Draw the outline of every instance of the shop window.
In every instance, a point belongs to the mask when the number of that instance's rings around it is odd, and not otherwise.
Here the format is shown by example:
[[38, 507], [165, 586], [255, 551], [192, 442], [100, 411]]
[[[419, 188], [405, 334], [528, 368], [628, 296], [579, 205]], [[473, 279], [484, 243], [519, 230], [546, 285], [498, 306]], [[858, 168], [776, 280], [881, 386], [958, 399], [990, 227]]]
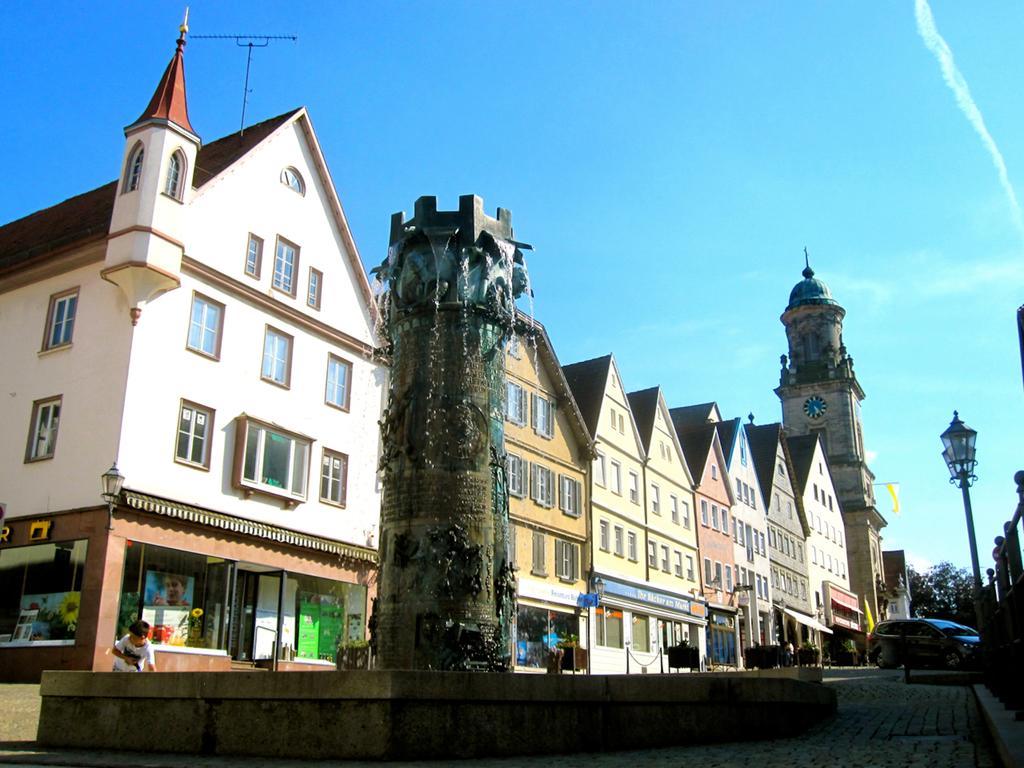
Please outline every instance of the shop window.
[[247, 491], [255, 490], [274, 495], [284, 495], [290, 500], [305, 500], [310, 446], [310, 440], [274, 429], [243, 416], [237, 420], [234, 476], [235, 486]]
[[634, 651], [650, 652], [650, 618], [647, 616], [635, 614], [632, 615], [632, 647]]
[[128, 541], [126, 545], [124, 573], [121, 590], [116, 637], [122, 637], [132, 623], [141, 618], [152, 626], [151, 640], [154, 644], [226, 650], [227, 634], [227, 607], [225, 603], [233, 564], [219, 558], [137, 542]]
[[623, 649], [623, 614], [621, 610], [604, 607], [597, 607], [595, 619], [597, 631], [597, 644], [601, 646]]
[[286, 657], [335, 662], [338, 650], [366, 647], [366, 624], [367, 590], [365, 586], [304, 575], [289, 574], [286, 583], [282, 644]]
[[570, 614], [560, 612], [520, 605], [517, 610], [516, 635], [516, 666], [541, 669], [546, 667], [549, 654], [556, 649], [559, 642], [577, 639], [579, 631], [578, 620]]
[[87, 541], [73, 541], [8, 548], [0, 551], [0, 644], [63, 643], [70, 644], [74, 642], [79, 619], [81, 592], [87, 549]]

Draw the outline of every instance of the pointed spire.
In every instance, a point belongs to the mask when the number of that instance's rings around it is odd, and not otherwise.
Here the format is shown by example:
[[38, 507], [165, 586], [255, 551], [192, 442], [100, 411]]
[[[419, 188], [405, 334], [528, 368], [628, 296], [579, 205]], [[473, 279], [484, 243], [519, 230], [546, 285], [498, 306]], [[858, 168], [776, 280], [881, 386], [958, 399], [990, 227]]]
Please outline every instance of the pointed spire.
[[804, 249], [805, 261], [805, 268], [802, 272], [803, 277], [808, 279], [814, 276], [814, 271], [810, 268], [809, 263], [809, 255], [807, 247], [805, 245]]
[[186, 42], [185, 38], [188, 31], [188, 9], [186, 8], [184, 19], [179, 29], [180, 35], [176, 42], [176, 50], [163, 75], [148, 106], [140, 116], [132, 125], [136, 125], [145, 121], [153, 119], [171, 122], [192, 134], [195, 134], [188, 117], [183, 52]]

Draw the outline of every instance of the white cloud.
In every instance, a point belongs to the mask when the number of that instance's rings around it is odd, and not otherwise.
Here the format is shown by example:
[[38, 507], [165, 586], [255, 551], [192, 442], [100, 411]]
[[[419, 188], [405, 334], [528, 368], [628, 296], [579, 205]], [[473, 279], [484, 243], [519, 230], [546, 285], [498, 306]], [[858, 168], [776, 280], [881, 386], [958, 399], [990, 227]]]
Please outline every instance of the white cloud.
[[1013, 222], [1019, 233], [1024, 237], [1024, 219], [1015, 193], [1009, 179], [1005, 161], [995, 141], [986, 127], [983, 116], [971, 95], [967, 82], [957, 67], [950, 47], [938, 31], [929, 5], [927, 0], [915, 0], [915, 15], [918, 31], [927, 48], [932, 52], [940, 66], [944, 80], [953, 93], [959, 108], [981, 139], [997, 171], [1000, 183], [1010, 205]]

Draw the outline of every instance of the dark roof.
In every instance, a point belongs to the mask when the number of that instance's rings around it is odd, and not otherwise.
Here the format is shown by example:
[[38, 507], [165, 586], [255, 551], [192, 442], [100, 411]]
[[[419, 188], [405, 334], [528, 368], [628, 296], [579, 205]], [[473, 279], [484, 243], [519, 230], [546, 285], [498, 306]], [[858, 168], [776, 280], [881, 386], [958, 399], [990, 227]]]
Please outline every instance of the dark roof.
[[783, 427], [778, 423], [761, 425], [747, 424], [745, 429], [750, 447], [752, 460], [765, 501], [766, 507], [773, 489], [778, 442]]
[[804, 493], [811, 470], [815, 447], [818, 441], [818, 437], [815, 433], [811, 435], [786, 436], [786, 440], [789, 450], [795, 474], [796, 489], [801, 497]]
[[596, 436], [600, 413], [611, 362], [611, 354], [601, 357], [579, 362], [561, 368], [571, 390], [589, 431], [592, 436]]
[[659, 387], [654, 387], [628, 394], [627, 396], [644, 450], [649, 452], [657, 411], [659, 391]]
[[737, 433], [740, 427], [740, 418], [736, 418], [716, 423], [716, 426], [723, 451], [726, 455], [726, 462], [731, 461], [731, 453]]
[[[113, 181], [98, 188], [71, 198], [0, 227], [0, 275], [41, 257], [93, 238], [100, 239], [108, 235], [118, 181]], [[206, 145], [198, 153], [193, 181], [193, 187], [200, 187], [248, 152], [277, 128], [295, 115], [298, 110], [293, 110], [247, 128], [243, 135], [233, 134]]]
[[909, 588], [908, 582], [907, 565], [904, 550], [890, 550], [882, 552], [883, 568], [884, 579], [886, 587], [890, 590], [894, 590], [899, 586], [898, 582], [901, 576], [903, 581], [902, 587]]
[[808, 265], [802, 272], [804, 279], [795, 285], [790, 295], [787, 311], [800, 306], [813, 305], [838, 305], [832, 296], [828, 287], [823, 281], [814, 277], [814, 272]]
[[717, 404], [713, 401], [711, 402], [673, 408], [671, 410], [673, 421], [677, 428], [701, 425], [709, 423], [712, 413]]
[[710, 453], [713, 447], [713, 441], [716, 431], [716, 424], [710, 424], [682, 428], [676, 426], [677, 435], [681, 444], [686, 462], [692, 473], [694, 483], [699, 484]]

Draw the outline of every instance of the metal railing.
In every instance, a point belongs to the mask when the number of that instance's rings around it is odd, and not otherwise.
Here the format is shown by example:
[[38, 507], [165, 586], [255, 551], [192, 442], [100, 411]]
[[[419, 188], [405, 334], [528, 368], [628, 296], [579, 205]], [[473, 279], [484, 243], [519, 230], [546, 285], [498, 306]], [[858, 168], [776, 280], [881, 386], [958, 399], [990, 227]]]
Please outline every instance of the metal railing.
[[982, 589], [982, 633], [985, 679], [989, 689], [1010, 709], [1024, 709], [1024, 567], [1022, 563], [1021, 540], [1022, 519], [1024, 515], [1024, 471], [1018, 471], [1014, 477], [1017, 489], [1018, 503], [1013, 517], [1004, 526], [1003, 535], [996, 537], [993, 553], [996, 567], [988, 569], [988, 584]]

